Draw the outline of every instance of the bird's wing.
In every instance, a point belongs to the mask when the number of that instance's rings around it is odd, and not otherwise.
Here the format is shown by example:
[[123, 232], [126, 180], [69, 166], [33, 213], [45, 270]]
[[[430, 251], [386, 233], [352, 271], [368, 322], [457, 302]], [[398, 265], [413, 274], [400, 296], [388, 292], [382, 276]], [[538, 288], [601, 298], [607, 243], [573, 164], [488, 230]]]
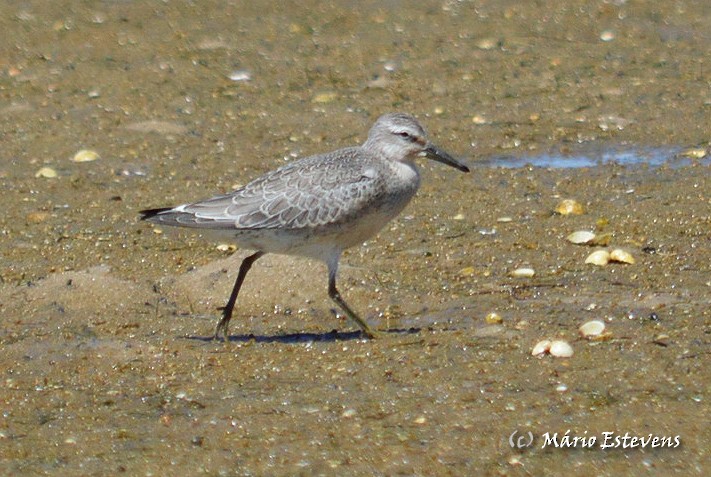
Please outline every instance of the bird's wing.
[[193, 227], [221, 229], [268, 229], [275, 228], [290, 229], [309, 228], [338, 222], [358, 213], [383, 189], [377, 186], [380, 176], [373, 162], [363, 158], [362, 152], [349, 147], [326, 155], [309, 157], [289, 164], [256, 179], [245, 186], [232, 192], [195, 203], [183, 205], [162, 213], [159, 221], [166, 224]]

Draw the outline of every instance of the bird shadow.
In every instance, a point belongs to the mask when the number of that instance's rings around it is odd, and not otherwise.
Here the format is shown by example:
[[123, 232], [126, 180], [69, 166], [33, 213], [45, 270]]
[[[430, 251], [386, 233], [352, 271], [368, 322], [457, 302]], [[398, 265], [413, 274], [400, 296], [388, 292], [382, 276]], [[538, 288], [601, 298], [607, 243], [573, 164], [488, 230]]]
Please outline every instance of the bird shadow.
[[[275, 335], [263, 335], [247, 334], [231, 335], [225, 340], [218, 340], [211, 336], [202, 336], [190, 335], [181, 337], [184, 339], [205, 342], [205, 343], [216, 342], [226, 342], [247, 343], [251, 342], [258, 343], [268, 343], [297, 344], [313, 342], [334, 342], [349, 341], [361, 339], [365, 339], [365, 335], [360, 331], [343, 332], [334, 330], [333, 331], [321, 333], [294, 333]], [[406, 335], [419, 333], [422, 329], [413, 327], [412, 328], [402, 329], [379, 330], [379, 333], [391, 335]]]

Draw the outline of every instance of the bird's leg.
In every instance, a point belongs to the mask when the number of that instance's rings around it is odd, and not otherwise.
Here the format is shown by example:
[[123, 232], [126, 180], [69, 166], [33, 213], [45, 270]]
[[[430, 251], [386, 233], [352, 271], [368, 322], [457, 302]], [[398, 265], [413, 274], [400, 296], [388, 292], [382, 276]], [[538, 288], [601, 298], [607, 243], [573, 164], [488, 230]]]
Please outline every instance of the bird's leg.
[[228, 340], [228, 327], [230, 322], [237, 297], [244, 280], [248, 272], [255, 261], [265, 254], [265, 252], [259, 251], [245, 258], [241, 265], [232, 291], [227, 303], [223, 309], [222, 317], [217, 326], [215, 332], [213, 339], [219, 339], [221, 333], [225, 340]]
[[364, 334], [369, 338], [375, 338], [379, 335], [375, 330], [371, 329], [369, 325], [352, 310], [343, 299], [336, 287], [336, 277], [338, 265], [338, 255], [335, 258], [328, 261], [329, 280], [328, 289], [329, 296], [345, 313], [351, 320], [358, 324]]

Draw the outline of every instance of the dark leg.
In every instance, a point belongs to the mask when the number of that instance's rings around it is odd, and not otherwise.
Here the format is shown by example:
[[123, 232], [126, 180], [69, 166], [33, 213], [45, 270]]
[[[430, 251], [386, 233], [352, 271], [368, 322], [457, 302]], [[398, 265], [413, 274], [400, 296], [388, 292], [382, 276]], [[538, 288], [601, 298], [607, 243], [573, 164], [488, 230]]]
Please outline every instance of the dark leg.
[[248, 272], [255, 261], [266, 253], [259, 251], [245, 258], [241, 265], [232, 291], [227, 303], [223, 309], [223, 315], [216, 328], [214, 339], [219, 339], [221, 333], [226, 341], [229, 337], [228, 332], [229, 321], [230, 322], [237, 297], [244, 280]]
[[371, 329], [368, 324], [355, 313], [347, 304], [343, 299], [336, 287], [336, 277], [338, 265], [338, 255], [335, 258], [328, 261], [329, 278], [328, 291], [329, 296], [345, 313], [350, 319], [358, 324], [364, 334], [369, 338], [377, 338], [377, 332]]

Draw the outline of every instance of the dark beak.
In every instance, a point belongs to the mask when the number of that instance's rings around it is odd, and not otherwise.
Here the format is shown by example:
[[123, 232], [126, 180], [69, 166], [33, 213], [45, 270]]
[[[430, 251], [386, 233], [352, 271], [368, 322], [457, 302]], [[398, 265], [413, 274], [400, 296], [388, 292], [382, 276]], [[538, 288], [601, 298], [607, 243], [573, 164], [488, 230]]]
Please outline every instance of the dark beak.
[[443, 150], [432, 144], [428, 144], [422, 154], [423, 155], [428, 158], [455, 168], [463, 172], [469, 172], [469, 168], [454, 158], [449, 154]]

